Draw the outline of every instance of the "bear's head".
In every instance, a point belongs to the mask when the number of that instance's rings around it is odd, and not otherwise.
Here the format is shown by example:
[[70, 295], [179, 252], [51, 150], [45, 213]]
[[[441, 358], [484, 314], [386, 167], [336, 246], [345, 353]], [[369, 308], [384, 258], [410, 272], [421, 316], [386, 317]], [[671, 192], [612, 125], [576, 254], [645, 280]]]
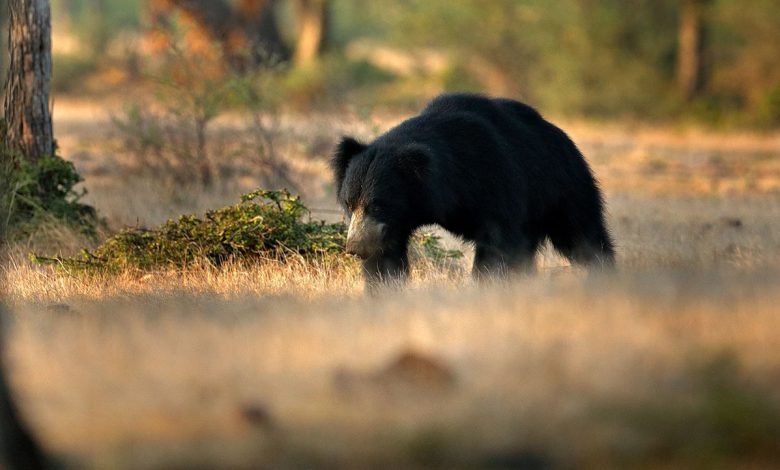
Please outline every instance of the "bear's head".
[[413, 231], [422, 224], [425, 218], [425, 195], [427, 191], [424, 182], [430, 163], [430, 153], [424, 146], [414, 143], [395, 144], [378, 141], [370, 145], [365, 145], [350, 137], [345, 137], [338, 146], [331, 162], [336, 182], [338, 200], [350, 218], [347, 239], [347, 251], [365, 260], [379, 257], [405, 256], [408, 240]]

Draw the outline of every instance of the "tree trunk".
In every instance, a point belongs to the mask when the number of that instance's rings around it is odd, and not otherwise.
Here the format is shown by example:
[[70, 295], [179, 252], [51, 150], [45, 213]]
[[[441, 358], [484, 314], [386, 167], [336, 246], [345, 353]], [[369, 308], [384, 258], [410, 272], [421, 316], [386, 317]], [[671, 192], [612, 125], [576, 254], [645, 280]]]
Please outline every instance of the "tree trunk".
[[159, 54], [170, 48], [171, 44], [171, 39], [170, 34], [172, 30], [171, 17], [171, 7], [168, 0], [148, 0], [144, 3], [145, 7], [142, 15], [145, 32], [144, 33], [145, 39], [149, 46], [152, 54]]
[[701, 91], [703, 83], [702, 62], [703, 30], [703, 12], [705, 0], [681, 0], [680, 13], [680, 19], [678, 36], [677, 73], [677, 83], [680, 93], [685, 100], [691, 100]]
[[7, 127], [6, 134], [7, 143], [10, 148], [18, 151], [28, 159], [33, 160], [46, 155], [53, 155], [54, 151], [53, 131], [50, 110], [49, 91], [52, 67], [51, 54], [50, 6], [48, 0], [10, 0], [10, 61], [4, 93], [4, 115]]
[[297, 41], [294, 59], [295, 64], [299, 66], [305, 66], [313, 63], [321, 52], [325, 44], [328, 30], [329, 0], [294, 0], [295, 13], [298, 32], [297, 37]]
[[166, 17], [176, 8], [199, 30], [200, 34], [210, 41], [220, 45], [227, 61], [234, 69], [241, 71], [250, 70], [262, 64], [289, 58], [289, 51], [281, 37], [274, 13], [275, 0], [238, 0], [233, 7], [224, 0], [149, 0], [150, 15], [156, 24], [164, 26], [167, 22]]
[[[9, 11], [8, 8], [7, 0], [0, 0], [0, 83], [5, 83], [5, 76], [7, 66], [8, 48], [6, 42], [8, 35], [8, 20], [7, 20]], [[2, 113], [2, 109], [0, 107], [0, 113]], [[1, 102], [0, 106], [2, 106]]]
[[243, 69], [253, 68], [261, 64], [289, 60], [290, 52], [279, 31], [274, 11], [276, 0], [239, 0], [234, 15], [238, 27], [231, 31], [243, 32], [246, 42], [242, 38], [237, 41], [231, 41], [232, 45], [231, 50], [234, 55], [246, 57], [249, 53], [248, 61]]

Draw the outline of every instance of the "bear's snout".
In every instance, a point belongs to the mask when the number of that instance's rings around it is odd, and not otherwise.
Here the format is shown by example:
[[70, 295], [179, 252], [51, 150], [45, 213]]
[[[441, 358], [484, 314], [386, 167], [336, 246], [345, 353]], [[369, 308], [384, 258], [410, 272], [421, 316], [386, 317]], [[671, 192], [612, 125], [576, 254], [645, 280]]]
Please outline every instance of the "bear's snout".
[[351, 217], [347, 235], [346, 248], [347, 253], [356, 255], [364, 259], [371, 257], [381, 251], [382, 241], [385, 225], [366, 215], [362, 209], [359, 209], [354, 211]]

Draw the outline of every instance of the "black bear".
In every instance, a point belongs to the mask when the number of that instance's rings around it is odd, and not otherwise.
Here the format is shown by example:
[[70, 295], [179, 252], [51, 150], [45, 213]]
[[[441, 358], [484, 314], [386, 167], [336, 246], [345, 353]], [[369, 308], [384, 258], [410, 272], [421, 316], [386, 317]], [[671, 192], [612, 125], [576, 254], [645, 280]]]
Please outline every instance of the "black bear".
[[405, 121], [367, 145], [345, 136], [339, 145], [331, 163], [335, 175], [338, 199], [350, 218], [346, 251], [361, 257], [368, 286], [383, 280], [401, 280], [408, 272], [407, 244], [414, 230], [423, 225], [435, 224], [475, 244], [474, 275], [497, 274], [531, 270], [534, 265], [534, 255], [542, 242], [548, 238], [555, 249], [573, 262], [604, 267], [614, 263], [613, 245], [604, 220], [603, 202], [598, 186], [581, 152], [563, 131], [546, 120], [532, 107], [514, 100], [466, 94], [447, 94], [434, 98], [420, 114]]

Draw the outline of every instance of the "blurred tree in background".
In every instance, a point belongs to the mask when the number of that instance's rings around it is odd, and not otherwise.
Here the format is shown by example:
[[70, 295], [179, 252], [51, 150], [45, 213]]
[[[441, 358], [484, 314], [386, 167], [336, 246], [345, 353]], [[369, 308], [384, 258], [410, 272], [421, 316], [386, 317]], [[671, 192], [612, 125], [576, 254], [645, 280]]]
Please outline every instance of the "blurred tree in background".
[[528, 0], [460, 1], [457, 8], [451, 8], [451, 3], [438, 0], [403, 0], [404, 7], [397, 10], [397, 28], [391, 28], [398, 43], [410, 48], [422, 41], [428, 46], [450, 51], [455, 59], [445, 79], [445, 86], [454, 89], [485, 89], [491, 92], [518, 96], [556, 112], [605, 116], [621, 111], [649, 114], [667, 90], [673, 71], [677, 0]]
[[297, 37], [295, 55], [295, 64], [299, 66], [306, 66], [312, 64], [320, 53], [322, 53], [327, 43], [329, 28], [329, 0], [293, 0], [297, 29]]
[[[238, 0], [231, 2], [223, 0], [146, 0], [153, 33], [158, 35], [158, 45], [164, 48], [170, 45], [165, 39], [171, 40], [174, 35], [174, 16], [178, 12], [188, 24], [189, 29], [186, 33], [186, 42], [192, 45], [200, 42], [220, 44], [222, 54], [234, 70], [245, 71], [254, 69], [261, 65], [286, 61], [293, 57], [296, 64], [302, 66], [312, 63], [323, 49], [326, 37], [329, 0], [291, 0], [297, 31], [296, 40], [290, 47], [281, 35], [276, 14], [279, 2], [275, 0]], [[202, 51], [208, 47], [199, 47]], [[290, 52], [294, 48], [294, 57]]]
[[[204, 40], [219, 45], [240, 68], [262, 62], [261, 56], [289, 59], [292, 65], [281, 70], [279, 94], [288, 93], [292, 101], [307, 102], [305, 96], [341, 97], [332, 101], [370, 104], [415, 104], [443, 90], [472, 90], [521, 97], [551, 113], [599, 118], [632, 117], [655, 120], [692, 119], [718, 125], [780, 126], [780, 55], [776, 51], [780, 28], [780, 3], [776, 0], [516, 0], [392, 0], [377, 2], [358, 0], [55, 0], [55, 23], [66, 22], [79, 38], [79, 50], [90, 49], [89, 60], [59, 66], [55, 49], [55, 68], [63, 75], [89, 72], [95, 61], [115, 60], [117, 44], [134, 44], [127, 38], [142, 37], [141, 24], [174, 25], [189, 22], [193, 31], [184, 41]], [[144, 59], [150, 55], [141, 38], [127, 52]]]
[[[448, 52], [453, 59], [441, 82], [444, 89], [486, 90], [490, 92], [515, 95], [556, 113], [602, 117], [629, 115], [654, 119], [691, 115], [718, 124], [777, 125], [780, 99], [780, 55], [775, 50], [780, 37], [780, 2], [773, 0], [544, 0], [462, 0], [455, 3], [442, 0], [396, 0], [392, 8], [383, 3], [377, 37], [403, 48], [429, 47]], [[351, 0], [352, 8], [360, 10], [356, 0]]]
[[682, 97], [689, 101], [694, 98], [702, 91], [704, 74], [702, 56], [704, 52], [704, 32], [705, 28], [704, 10], [707, 0], [680, 0], [680, 9], [678, 35], [677, 61], [676, 72], [678, 86]]
[[752, 0], [748, 2], [733, 0], [717, 0], [709, 13], [711, 19], [709, 84], [701, 100], [711, 120], [721, 120], [730, 113], [740, 110], [747, 111], [753, 119], [753, 123], [765, 126], [780, 126], [780, 54], [777, 47], [780, 42], [780, 2], [773, 0]]
[[221, 0], [147, 0], [153, 28], [168, 36], [173, 34], [172, 27], [174, 13], [179, 13], [188, 24], [185, 39], [190, 44], [201, 42], [219, 45], [223, 56], [235, 70], [242, 71], [252, 69], [267, 61], [287, 60], [290, 55], [288, 47], [281, 38], [274, 13], [275, 0], [239, 0], [232, 3]]

